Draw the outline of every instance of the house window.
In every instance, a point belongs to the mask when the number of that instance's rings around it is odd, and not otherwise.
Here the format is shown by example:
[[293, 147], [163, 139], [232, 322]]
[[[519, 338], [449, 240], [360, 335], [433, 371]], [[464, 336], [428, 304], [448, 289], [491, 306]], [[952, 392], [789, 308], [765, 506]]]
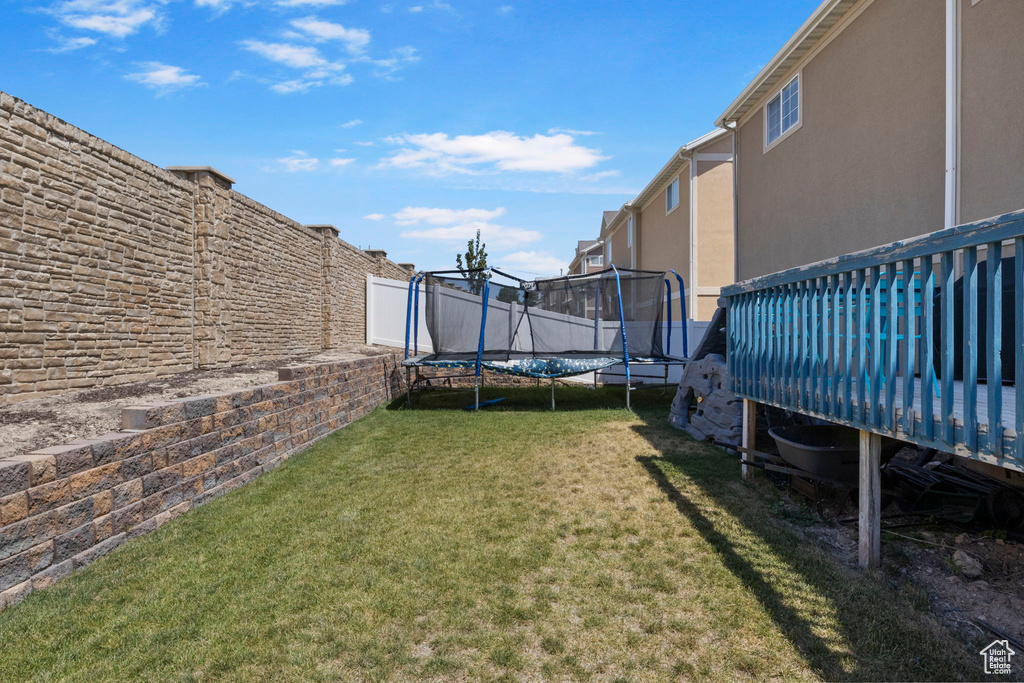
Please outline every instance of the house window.
[[633, 247], [634, 231], [634, 218], [631, 214], [628, 219], [627, 245], [629, 247]]
[[597, 255], [593, 256], [588, 256], [588, 266], [603, 266], [603, 255]]
[[610, 236], [606, 243], [605, 250], [605, 257], [609, 264], [612, 260], [612, 246], [611, 239]]
[[798, 74], [772, 98], [765, 107], [766, 131], [766, 147], [770, 145], [796, 126], [800, 121], [799, 91], [800, 79]]
[[679, 178], [677, 177], [669, 184], [666, 190], [666, 213], [671, 212], [679, 203]]

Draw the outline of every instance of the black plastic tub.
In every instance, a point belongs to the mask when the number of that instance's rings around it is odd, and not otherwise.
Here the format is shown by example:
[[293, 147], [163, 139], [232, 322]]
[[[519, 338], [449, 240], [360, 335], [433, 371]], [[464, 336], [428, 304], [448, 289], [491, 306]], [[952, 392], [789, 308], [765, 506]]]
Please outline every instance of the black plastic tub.
[[[859, 431], [853, 428], [837, 425], [790, 425], [771, 428], [769, 433], [776, 442], [781, 457], [792, 466], [822, 478], [843, 482], [853, 486], [857, 486], [859, 471]], [[882, 437], [882, 463], [887, 462], [903, 446], [902, 442], [886, 437]]]

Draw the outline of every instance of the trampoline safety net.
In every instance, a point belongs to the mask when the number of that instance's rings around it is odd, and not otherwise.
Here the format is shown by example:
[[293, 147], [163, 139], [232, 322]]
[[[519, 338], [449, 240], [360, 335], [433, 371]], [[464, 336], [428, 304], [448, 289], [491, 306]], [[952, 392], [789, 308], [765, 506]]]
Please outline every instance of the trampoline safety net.
[[624, 357], [624, 342], [630, 359], [666, 359], [662, 341], [662, 318], [666, 303], [666, 286], [663, 272], [610, 269], [595, 274], [528, 281], [520, 280], [491, 269], [465, 273], [428, 273], [423, 276], [426, 324], [433, 344], [431, 360], [466, 361], [479, 359], [489, 362], [536, 358], [586, 358]]

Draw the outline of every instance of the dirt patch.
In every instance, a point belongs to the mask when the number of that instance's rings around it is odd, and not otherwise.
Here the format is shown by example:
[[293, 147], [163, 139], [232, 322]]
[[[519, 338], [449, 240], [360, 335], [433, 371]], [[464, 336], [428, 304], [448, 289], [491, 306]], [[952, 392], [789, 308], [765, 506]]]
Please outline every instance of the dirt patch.
[[[883, 531], [882, 542], [883, 571], [889, 581], [927, 601], [932, 609], [949, 628], [970, 638], [988, 642], [1002, 637], [985, 629], [986, 624], [1019, 641], [1024, 643], [1024, 623], [1020, 617], [1024, 612], [1024, 544], [1007, 537], [1007, 532], [950, 523], [924, 523]], [[781, 489], [782, 500], [774, 507], [775, 514], [785, 523], [816, 541], [823, 548], [850, 566], [856, 566], [858, 554], [856, 523], [836, 523], [856, 516], [856, 500], [849, 501], [843, 510], [827, 505], [817, 510], [799, 494], [787, 489]], [[954, 555], [960, 549], [981, 563], [980, 576], [967, 576], [954, 560]], [[899, 514], [894, 505], [883, 510], [883, 516]]]
[[369, 346], [353, 346], [316, 355], [255, 363], [237, 367], [209, 370], [195, 370], [138, 382], [87, 389], [0, 407], [0, 458], [9, 457], [40, 448], [67, 443], [115, 431], [121, 428], [121, 409], [129, 406], [242, 389], [278, 381], [278, 367], [299, 362], [322, 362], [346, 360], [384, 353], [386, 349]]

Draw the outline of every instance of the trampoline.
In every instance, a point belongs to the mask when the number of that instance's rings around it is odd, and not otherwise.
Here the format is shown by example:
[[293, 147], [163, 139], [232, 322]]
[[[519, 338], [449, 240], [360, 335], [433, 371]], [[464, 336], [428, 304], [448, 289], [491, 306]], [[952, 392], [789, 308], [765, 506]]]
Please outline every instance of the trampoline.
[[[685, 364], [687, 353], [685, 294], [684, 281], [678, 274], [612, 267], [596, 273], [525, 281], [494, 268], [473, 270], [421, 272], [410, 278], [406, 321], [405, 358], [409, 396], [421, 380], [420, 367], [473, 370], [469, 373], [450, 377], [474, 377], [475, 407], [479, 407], [479, 391], [485, 370], [508, 375], [551, 380], [554, 409], [554, 380], [622, 366], [625, 375], [626, 405], [630, 406], [631, 368], [637, 365], [663, 365], [667, 379], [668, 366]], [[672, 283], [668, 273], [676, 278], [683, 331], [676, 343], [681, 354], [672, 355]], [[420, 296], [426, 297], [423, 308], [431, 348], [428, 354], [419, 355]], [[664, 332], [663, 320], [668, 323], [668, 334]]]

